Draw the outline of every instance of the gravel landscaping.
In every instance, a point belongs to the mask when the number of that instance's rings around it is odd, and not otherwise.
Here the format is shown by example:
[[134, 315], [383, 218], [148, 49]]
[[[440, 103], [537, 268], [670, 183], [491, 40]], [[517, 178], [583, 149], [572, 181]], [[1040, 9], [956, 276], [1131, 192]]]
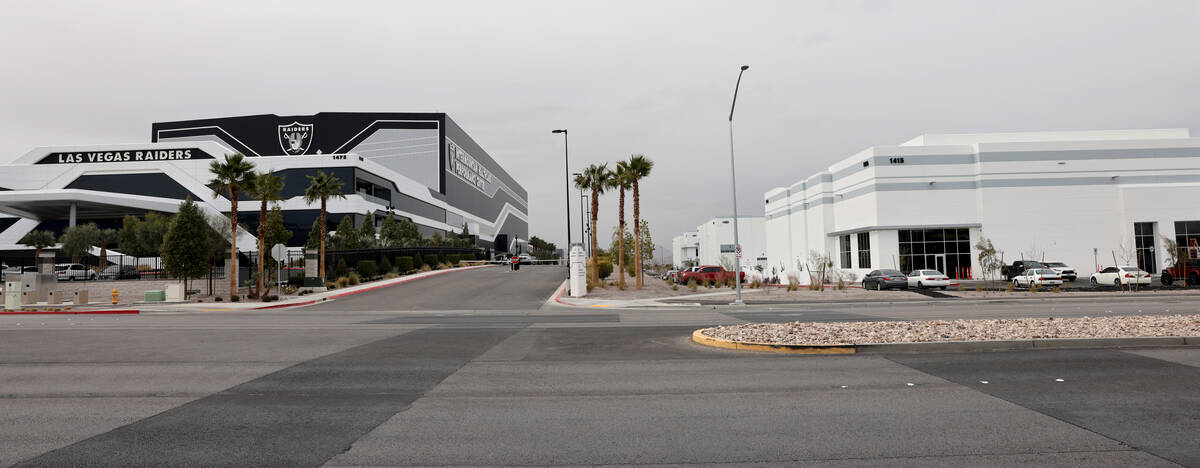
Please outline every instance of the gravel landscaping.
[[844, 345], [929, 342], [1017, 340], [1063, 338], [1106, 338], [1133, 337], [1200, 336], [1200, 315], [1141, 315], [1135, 316], [1060, 318], [1036, 318], [984, 320], [848, 322], [825, 323], [821, 322], [759, 323], [714, 327], [701, 331], [704, 335], [719, 339], [742, 342], [795, 345]]

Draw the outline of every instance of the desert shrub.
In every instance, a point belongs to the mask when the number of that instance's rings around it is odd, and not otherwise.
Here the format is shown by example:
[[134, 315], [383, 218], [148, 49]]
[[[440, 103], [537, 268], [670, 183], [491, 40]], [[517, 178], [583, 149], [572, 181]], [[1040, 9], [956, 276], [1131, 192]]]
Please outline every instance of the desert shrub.
[[425, 264], [421, 266], [420, 271], [423, 272], [427, 272], [432, 270], [432, 268], [427, 264]]
[[623, 291], [627, 289], [627, 287], [625, 283], [619, 283], [618, 285], [618, 289]]
[[403, 273], [411, 272], [414, 268], [414, 261], [413, 257], [409, 256], [398, 256], [395, 263], [397, 268], [398, 272]]
[[385, 256], [380, 263], [379, 268], [379, 272], [385, 274], [391, 273], [393, 270], [393, 266], [390, 260]]
[[689, 279], [687, 286], [689, 290], [695, 292], [697, 289], [697, 283], [695, 279]]
[[706, 288], [710, 288], [712, 287], [712, 283], [711, 282], [708, 278], [704, 278], [702, 282], [702, 285]]
[[756, 277], [749, 283], [749, 287], [753, 289], [757, 289], [761, 287], [762, 285], [761, 280], [760, 280]]
[[394, 272], [389, 272], [384, 275], [384, 279], [394, 279], [399, 277], [400, 275]]
[[957, 290], [960, 291], [964, 291], [965, 289], [965, 287], [961, 284], [959, 284]]
[[349, 284], [352, 285], [356, 285], [360, 283], [360, 276], [355, 272], [351, 272], [348, 276]]
[[215, 302], [221, 302], [223, 301], [223, 297], [219, 296], [216, 296], [214, 299]]
[[461, 260], [461, 256], [458, 254], [450, 254], [446, 256], [447, 263], [453, 266], [457, 266]]
[[599, 277], [603, 279], [603, 278], [607, 278], [611, 275], [613, 271], [613, 267], [611, 259], [600, 259], [598, 263], [599, 267]]
[[361, 275], [365, 278], [371, 278], [376, 276], [377, 270], [376, 262], [372, 260], [361, 260], [357, 262], [356, 268], [357, 274]]
[[982, 292], [983, 288], [981, 285], [976, 285], [975, 290], [977, 292]]
[[840, 276], [835, 286], [837, 290], [845, 290], [846, 288], [846, 284], [845, 282]]
[[348, 268], [344, 258], [339, 258], [338, 262], [337, 262], [335, 267], [334, 276], [339, 278], [348, 275]]
[[1038, 284], [1034, 283], [1031, 282], [1029, 286], [1029, 292], [1034, 293], [1039, 292], [1042, 288]]
[[810, 277], [810, 284], [808, 285], [808, 289], [812, 291], [822, 291], [823, 289], [822, 285], [817, 281], [813, 280], [812, 281]]
[[1011, 293], [1015, 290], [1015, 286], [1012, 282], [1008, 282], [1004, 292]]
[[1055, 286], [1052, 290], [1053, 293], [1061, 293], [1062, 291], [1060, 287], [1059, 286]]
[[674, 283], [671, 283], [671, 287], [673, 291], [677, 291], [678, 289], [678, 285]]
[[232, 295], [231, 297], [231, 301], [234, 302], [239, 302], [240, 300], [240, 296], [238, 295]]
[[453, 267], [449, 264], [443, 262], [436, 265], [436, 269], [448, 269]]
[[342, 288], [346, 287], [350, 285], [350, 280], [348, 276], [341, 276], [336, 279], [334, 283], [336, 287]]

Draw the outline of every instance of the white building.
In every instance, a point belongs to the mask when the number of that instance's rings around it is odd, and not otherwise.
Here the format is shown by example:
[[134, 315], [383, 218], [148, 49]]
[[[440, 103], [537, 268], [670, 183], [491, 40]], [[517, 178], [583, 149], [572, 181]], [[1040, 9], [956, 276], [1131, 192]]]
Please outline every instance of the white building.
[[[700, 265], [733, 265], [735, 258], [735, 247], [732, 216], [714, 217], [699, 225], [696, 230], [685, 233], [673, 239], [673, 245], [676, 249], [675, 266], [683, 266], [683, 260], [693, 260]], [[766, 248], [764, 238], [764, 217], [744, 216], [738, 220], [738, 236], [743, 249], [742, 266], [756, 266], [765, 262]], [[690, 258], [687, 254], [691, 252], [695, 252]]]
[[688, 261], [694, 264], [698, 264], [699, 252], [699, 231], [689, 231], [672, 239], [672, 260], [673, 264], [677, 269], [681, 269]]
[[791, 271], [804, 270], [813, 252], [828, 254], [836, 267], [858, 276], [877, 268], [935, 268], [955, 277], [982, 277], [974, 245], [983, 237], [990, 239], [1008, 263], [1021, 258], [1065, 262], [1085, 277], [1099, 264], [1130, 263], [1157, 274], [1165, 263], [1162, 238], [1175, 239], [1182, 247], [1200, 238], [1200, 138], [1191, 138], [1187, 129], [964, 134], [926, 134], [897, 146], [873, 146], [799, 182], [765, 192], [766, 248], [769, 266]]

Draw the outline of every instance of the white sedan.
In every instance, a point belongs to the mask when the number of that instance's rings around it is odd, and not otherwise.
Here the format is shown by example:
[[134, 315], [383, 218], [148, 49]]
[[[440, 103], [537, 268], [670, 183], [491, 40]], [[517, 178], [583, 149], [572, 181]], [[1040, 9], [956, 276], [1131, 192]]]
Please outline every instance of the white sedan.
[[1051, 286], [1060, 286], [1063, 284], [1062, 277], [1055, 270], [1046, 268], [1047, 269], [1030, 269], [1013, 278], [1012, 282], [1015, 287], [1029, 287], [1032, 285], [1036, 285], [1040, 287]]
[[912, 288], [924, 289], [925, 288], [940, 288], [944, 290], [949, 286], [950, 282], [948, 277], [939, 271], [933, 270], [913, 270], [907, 277], [908, 286]]
[[1134, 266], [1123, 266], [1117, 267], [1107, 267], [1098, 272], [1091, 275], [1090, 282], [1092, 286], [1107, 285], [1112, 285], [1119, 288], [1123, 285], [1151, 285], [1151, 275], [1148, 273]]

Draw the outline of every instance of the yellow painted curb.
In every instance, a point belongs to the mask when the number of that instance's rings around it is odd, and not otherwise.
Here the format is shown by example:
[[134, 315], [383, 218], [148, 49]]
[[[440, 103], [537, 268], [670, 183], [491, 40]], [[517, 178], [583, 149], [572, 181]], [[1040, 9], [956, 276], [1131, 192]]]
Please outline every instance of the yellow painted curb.
[[692, 340], [699, 344], [718, 348], [738, 350], [769, 352], [787, 354], [856, 354], [856, 349], [854, 345], [784, 345], [764, 343], [742, 342], [721, 339], [708, 336], [702, 333], [706, 328], [693, 331]]

